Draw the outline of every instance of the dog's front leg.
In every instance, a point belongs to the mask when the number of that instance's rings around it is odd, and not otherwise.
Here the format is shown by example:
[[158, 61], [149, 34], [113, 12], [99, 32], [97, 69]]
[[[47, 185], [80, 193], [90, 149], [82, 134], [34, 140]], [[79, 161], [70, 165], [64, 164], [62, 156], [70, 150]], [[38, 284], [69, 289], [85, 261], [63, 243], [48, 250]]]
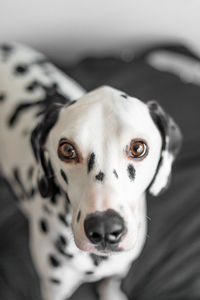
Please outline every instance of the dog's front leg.
[[57, 280], [52, 278], [51, 280], [47, 279], [41, 279], [41, 288], [42, 300], [65, 300], [69, 299], [77, 288], [79, 287], [80, 283], [72, 277], [73, 278], [69, 278], [69, 280], [66, 280], [66, 278], [63, 278], [63, 281]]
[[98, 282], [97, 291], [99, 295], [100, 299], [101, 300], [109, 300], [113, 299], [118, 300], [128, 300], [127, 296], [125, 295], [121, 289], [121, 278], [117, 277], [110, 277], [103, 279], [99, 284]]

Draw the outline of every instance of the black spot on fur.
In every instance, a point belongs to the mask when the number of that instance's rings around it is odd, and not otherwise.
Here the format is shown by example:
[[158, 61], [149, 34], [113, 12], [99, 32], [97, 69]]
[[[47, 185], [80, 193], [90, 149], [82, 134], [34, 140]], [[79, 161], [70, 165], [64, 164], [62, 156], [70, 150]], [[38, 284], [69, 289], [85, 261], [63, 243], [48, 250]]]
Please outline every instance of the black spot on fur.
[[68, 227], [69, 225], [64, 214], [60, 213], [58, 215], [59, 220], [66, 226]]
[[52, 212], [46, 204], [43, 205], [43, 210], [48, 214], [52, 214]]
[[39, 222], [39, 224], [40, 228], [43, 233], [47, 233], [49, 230], [48, 224], [46, 219], [41, 219]]
[[67, 193], [63, 193], [65, 194], [65, 198], [66, 198], [68, 204], [70, 204], [70, 200], [68, 194]]
[[66, 245], [66, 241], [65, 239], [65, 244], [63, 244], [64, 240], [62, 239], [65, 237], [58, 236], [60, 237], [56, 240], [55, 245], [56, 250], [65, 257], [69, 259], [73, 258], [74, 256], [73, 254], [69, 253], [68, 254], [65, 250]]
[[63, 170], [61, 168], [60, 173], [64, 181], [68, 184], [68, 180], [67, 176]]
[[[43, 169], [45, 175], [38, 179], [38, 188], [42, 197], [44, 198], [51, 197], [56, 197], [57, 194], [60, 194], [60, 191], [57, 185], [54, 180], [54, 172], [51, 165], [50, 161], [46, 161], [45, 156], [43, 151], [41, 151], [40, 154], [40, 162]], [[56, 203], [56, 199], [50, 199], [50, 201], [54, 204]]]
[[93, 153], [92, 152], [88, 160], [88, 173], [91, 171], [94, 165], [95, 161], [95, 154]]
[[65, 237], [63, 235], [59, 235], [58, 239], [60, 243], [62, 246], [66, 246], [67, 245], [67, 241]]
[[61, 284], [61, 280], [56, 278], [50, 278], [50, 282], [54, 284], [59, 285]]
[[50, 254], [48, 258], [49, 260], [49, 264], [50, 262], [51, 266], [56, 268], [60, 266], [60, 262], [56, 257], [55, 255], [51, 254]]
[[16, 75], [17, 74], [23, 75], [26, 74], [28, 71], [28, 66], [23, 64], [18, 65], [16, 66], [14, 71]]
[[31, 180], [33, 175], [34, 167], [32, 166], [30, 166], [28, 170], [28, 174], [27, 175], [29, 180]]
[[52, 195], [50, 198], [50, 200], [51, 204], [56, 205], [57, 203], [57, 199], [56, 195]]
[[[59, 110], [57, 109], [62, 107], [62, 105], [69, 103], [69, 99], [64, 96], [57, 90], [57, 86], [53, 83], [52, 86], [48, 86], [48, 87], [41, 84], [40, 85], [40, 86], [43, 90], [45, 94], [44, 98], [42, 100], [38, 100], [36, 99], [35, 101], [27, 102], [26, 100], [22, 100], [21, 102], [15, 109], [11, 115], [8, 124], [10, 127], [14, 126], [18, 119], [20, 114], [28, 109], [33, 107], [37, 107], [38, 111], [37, 115], [44, 115], [44, 124], [43, 122], [44, 128], [44, 129], [48, 127], [54, 120], [53, 126], [57, 120]], [[42, 130], [43, 126], [40, 126], [40, 130], [41, 128]], [[36, 82], [35, 85], [36, 87]], [[48, 134], [49, 130], [47, 133]]]
[[23, 112], [21, 111], [25, 111], [29, 108], [34, 107], [32, 106], [37, 106], [39, 102], [42, 102], [40, 101], [38, 102], [28, 102], [19, 104], [15, 109], [11, 115], [8, 121], [8, 123], [9, 127], [13, 127], [16, 123], [19, 117], [19, 115]]
[[45, 198], [49, 196], [50, 196], [51, 193], [49, 192], [51, 191], [48, 183], [46, 178], [44, 177], [42, 177], [42, 178], [38, 180], [38, 188], [40, 193], [43, 198]]
[[113, 173], [118, 180], [118, 174], [116, 170], [114, 168]]
[[121, 94], [121, 98], [122, 97], [126, 99], [129, 97], [125, 94]]
[[6, 94], [4, 93], [0, 93], [0, 102], [3, 102], [5, 100], [6, 96]]
[[85, 274], [87, 275], [91, 275], [95, 273], [92, 271], [86, 271]]
[[132, 182], [135, 178], [135, 170], [132, 164], [129, 164], [127, 168], [128, 174], [129, 177]]
[[103, 182], [103, 181], [105, 174], [104, 173], [100, 171], [95, 177], [97, 181]]
[[32, 92], [33, 91], [40, 86], [39, 82], [35, 80], [31, 82], [26, 88], [27, 91]]
[[32, 133], [31, 138], [31, 142], [33, 150], [35, 157], [37, 160], [38, 162], [41, 158], [41, 153], [43, 145], [44, 145], [48, 135], [50, 131], [57, 121], [60, 109], [61, 108], [60, 105], [53, 105], [50, 111], [48, 111], [44, 117], [43, 121], [40, 122], [35, 128]]
[[99, 256], [95, 254], [91, 253], [90, 255], [91, 259], [92, 257], [93, 263], [95, 266], [99, 266], [100, 265], [102, 261], [106, 260], [109, 258], [106, 256]]
[[77, 217], [77, 222], [79, 222], [81, 215], [81, 211], [79, 211]]

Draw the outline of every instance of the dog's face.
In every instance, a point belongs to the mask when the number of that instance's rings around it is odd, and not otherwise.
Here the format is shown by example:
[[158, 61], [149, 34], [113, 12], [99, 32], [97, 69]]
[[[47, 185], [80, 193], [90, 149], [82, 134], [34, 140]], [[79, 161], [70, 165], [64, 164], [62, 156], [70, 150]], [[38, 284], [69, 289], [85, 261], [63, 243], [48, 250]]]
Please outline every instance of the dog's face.
[[[61, 108], [56, 122], [49, 132], [44, 148], [53, 167], [57, 182], [68, 195], [73, 210], [72, 228], [76, 245], [82, 250], [99, 254], [115, 251], [122, 251], [131, 249], [135, 247], [140, 234], [145, 226], [146, 216], [144, 201], [146, 190], [153, 185], [159, 185], [159, 181], [155, 184], [155, 175], [158, 171], [163, 153], [168, 154], [167, 165], [171, 164], [174, 155], [163, 147], [163, 133], [161, 133], [151, 112], [152, 105], [148, 106], [135, 98], [129, 97], [117, 90], [107, 87], [103, 87], [87, 94], [72, 105]], [[158, 190], [163, 187], [153, 187]]]

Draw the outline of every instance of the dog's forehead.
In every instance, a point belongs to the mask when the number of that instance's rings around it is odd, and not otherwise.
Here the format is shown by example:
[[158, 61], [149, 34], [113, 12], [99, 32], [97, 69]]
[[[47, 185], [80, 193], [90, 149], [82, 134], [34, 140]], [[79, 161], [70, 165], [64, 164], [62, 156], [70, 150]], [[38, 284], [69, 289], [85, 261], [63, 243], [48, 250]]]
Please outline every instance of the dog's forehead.
[[78, 143], [87, 140], [87, 141], [91, 140], [98, 135], [100, 139], [105, 138], [114, 140], [115, 136], [119, 142], [121, 138], [127, 140], [140, 137], [146, 139], [151, 139], [159, 135], [158, 131], [151, 117], [147, 106], [141, 101], [133, 97], [127, 96], [122, 92], [110, 87], [102, 87], [86, 94], [74, 104], [61, 110], [58, 123], [56, 125], [56, 136], [60, 138], [66, 137], [76, 141]]
[[122, 126], [125, 125], [132, 125], [142, 128], [147, 122], [152, 123], [148, 109], [146, 105], [141, 101], [135, 98], [129, 96], [126, 98], [123, 97], [123, 93], [113, 88], [107, 87], [102, 87], [85, 95], [73, 105], [63, 110], [61, 116], [60, 121], [63, 125], [73, 123], [73, 128], [75, 124], [79, 125], [81, 123], [82, 125], [93, 124], [101, 124], [99, 123], [107, 124], [111, 123], [115, 121]]

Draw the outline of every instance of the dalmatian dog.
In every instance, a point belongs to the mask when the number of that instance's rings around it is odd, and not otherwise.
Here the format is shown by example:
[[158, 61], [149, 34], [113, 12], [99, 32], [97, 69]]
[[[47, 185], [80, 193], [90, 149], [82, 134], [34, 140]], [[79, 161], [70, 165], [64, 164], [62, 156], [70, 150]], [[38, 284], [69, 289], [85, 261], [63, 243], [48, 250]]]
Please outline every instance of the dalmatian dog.
[[2, 173], [10, 183], [20, 207], [29, 220], [30, 232], [30, 250], [41, 281], [41, 289], [44, 300], [67, 300], [83, 282], [99, 281], [98, 292], [101, 300], [123, 300], [128, 299], [120, 288], [121, 279], [125, 277], [132, 263], [140, 254], [145, 241], [147, 217], [145, 200], [147, 191], [155, 196], [167, 187], [173, 162], [179, 151], [181, 140], [180, 130], [176, 124], [157, 102], [151, 101], [146, 104], [112, 87], [104, 86], [87, 93], [75, 82], [56, 68], [41, 54], [27, 47], [16, 44], [5, 44], [0, 47], [0, 136], [1, 149], [0, 164]]

